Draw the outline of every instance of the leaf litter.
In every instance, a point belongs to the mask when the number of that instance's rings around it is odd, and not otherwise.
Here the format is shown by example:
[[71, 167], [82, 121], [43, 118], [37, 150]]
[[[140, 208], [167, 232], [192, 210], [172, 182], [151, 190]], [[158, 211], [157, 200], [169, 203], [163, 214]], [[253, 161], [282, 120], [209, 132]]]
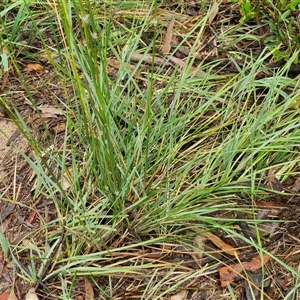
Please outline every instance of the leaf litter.
[[263, 254], [262, 256], [258, 255], [252, 258], [250, 262], [246, 262], [246, 261], [233, 265], [231, 265], [225, 266], [219, 269], [221, 287], [225, 287], [229, 284], [233, 283], [236, 277], [243, 275], [242, 274], [244, 270], [254, 272], [262, 268], [262, 266], [268, 262], [270, 258], [267, 254]]
[[34, 72], [32, 71], [39, 73], [43, 73], [44, 71], [44, 67], [42, 65], [35, 63], [33, 64], [29, 64], [23, 69], [28, 72]]

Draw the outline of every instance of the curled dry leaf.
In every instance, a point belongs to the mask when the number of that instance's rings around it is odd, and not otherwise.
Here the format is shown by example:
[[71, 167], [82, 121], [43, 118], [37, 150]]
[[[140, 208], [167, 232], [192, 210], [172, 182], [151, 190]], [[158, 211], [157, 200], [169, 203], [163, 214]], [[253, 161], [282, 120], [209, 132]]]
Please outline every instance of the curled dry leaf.
[[28, 64], [25, 68], [24, 70], [28, 72], [31, 72], [36, 71], [34, 72], [42, 73], [44, 70], [43, 66], [39, 65], [41, 64], [33, 63], [35, 64]]
[[226, 266], [219, 269], [219, 273], [220, 277], [221, 287], [225, 287], [229, 284], [233, 282], [236, 277], [238, 276], [245, 270], [249, 271], [254, 272], [262, 267], [262, 264], [266, 264], [268, 261], [270, 257], [268, 255], [264, 254], [263, 255], [261, 260], [261, 256], [258, 255], [252, 258], [253, 259], [249, 262], [242, 262], [241, 264], [231, 265]]
[[33, 243], [29, 240], [27, 239], [23, 239], [22, 242], [23, 246], [25, 246], [27, 250], [38, 251], [39, 251], [38, 247]]
[[116, 59], [114, 58], [108, 57], [107, 60], [108, 65], [114, 68], [115, 69], [119, 69], [121, 66], [120, 62]]
[[2, 77], [2, 81], [1, 90], [4, 90], [8, 82], [9, 78], [9, 71], [10, 65], [9, 56], [9, 52], [5, 46], [4, 48], [2, 44], [2, 53], [0, 53], [1, 59], [1, 65], [3, 72]]

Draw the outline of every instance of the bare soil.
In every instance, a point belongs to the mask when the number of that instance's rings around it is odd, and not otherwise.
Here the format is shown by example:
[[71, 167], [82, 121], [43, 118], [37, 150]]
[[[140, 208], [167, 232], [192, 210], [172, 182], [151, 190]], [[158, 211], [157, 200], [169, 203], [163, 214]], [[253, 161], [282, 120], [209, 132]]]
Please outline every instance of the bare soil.
[[9, 140], [9, 139], [13, 134], [16, 130], [16, 127], [14, 123], [9, 119], [3, 116], [5, 115], [0, 113], [0, 158], [0, 163], [6, 155], [10, 148], [11, 147], [7, 144]]

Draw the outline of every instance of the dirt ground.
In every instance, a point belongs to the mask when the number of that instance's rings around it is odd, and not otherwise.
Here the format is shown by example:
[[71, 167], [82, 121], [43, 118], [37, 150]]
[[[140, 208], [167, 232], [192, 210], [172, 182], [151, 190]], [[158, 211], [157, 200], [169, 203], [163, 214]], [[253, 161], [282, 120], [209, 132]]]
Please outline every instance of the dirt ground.
[[7, 143], [9, 139], [13, 134], [16, 130], [16, 126], [15, 125], [12, 121], [7, 118], [0, 112], [0, 165], [7, 152], [9, 151], [10, 147]]

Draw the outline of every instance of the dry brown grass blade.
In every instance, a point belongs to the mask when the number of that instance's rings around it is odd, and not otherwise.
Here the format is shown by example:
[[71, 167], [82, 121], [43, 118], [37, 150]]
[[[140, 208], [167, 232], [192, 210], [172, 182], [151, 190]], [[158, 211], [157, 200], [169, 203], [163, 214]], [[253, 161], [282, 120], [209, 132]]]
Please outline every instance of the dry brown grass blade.
[[137, 53], [132, 53], [130, 56], [130, 61], [137, 63], [141, 61], [146, 64], [151, 65], [153, 61], [154, 65], [159, 66], [163, 64], [165, 60], [165, 59], [160, 58], [158, 57], [154, 57], [151, 55], [145, 55]]
[[219, 9], [219, 5], [217, 0], [214, 0], [212, 6], [208, 21], [209, 26], [213, 21], [218, 13]]
[[85, 276], [84, 278], [85, 286], [85, 300], [92, 300], [96, 299], [94, 297], [94, 293], [93, 286], [91, 282], [88, 277]]
[[8, 82], [9, 76], [9, 71], [5, 71], [3, 74], [2, 84], [1, 86], [1, 90], [2, 92], [5, 88]]

